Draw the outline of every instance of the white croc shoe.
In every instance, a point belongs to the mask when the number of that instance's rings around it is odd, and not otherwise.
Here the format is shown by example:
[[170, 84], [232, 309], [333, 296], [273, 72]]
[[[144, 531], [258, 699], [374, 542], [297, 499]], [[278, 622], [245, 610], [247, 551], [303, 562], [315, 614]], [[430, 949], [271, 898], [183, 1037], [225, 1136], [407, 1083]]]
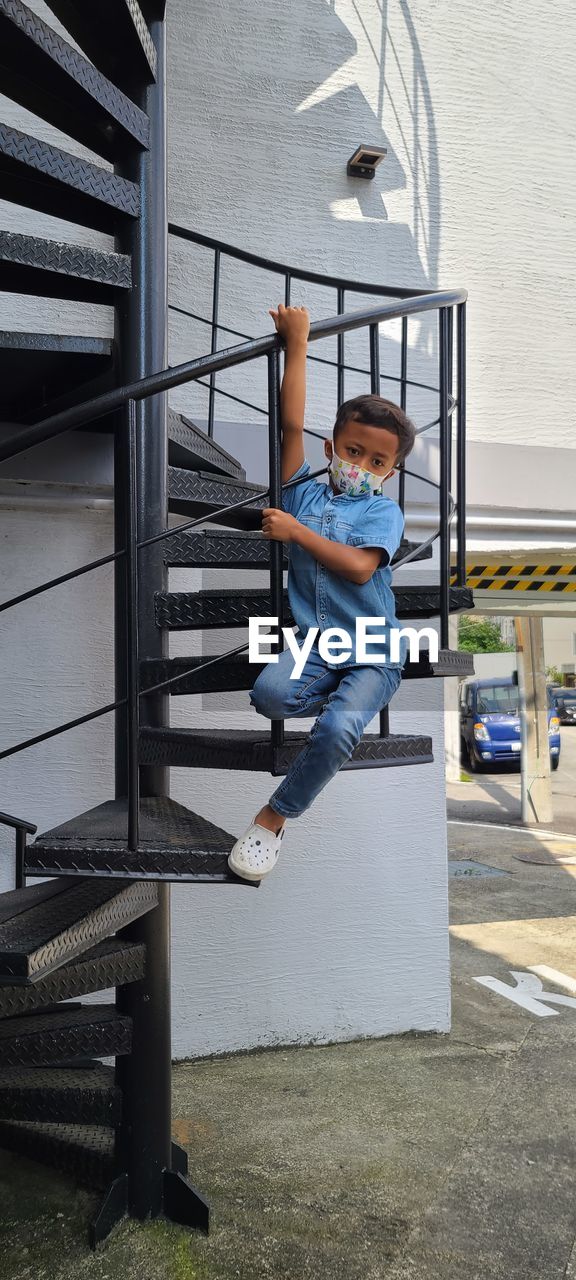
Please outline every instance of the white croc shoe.
[[228, 866], [240, 878], [253, 881], [259, 881], [273, 870], [277, 862], [285, 829], [283, 825], [278, 836], [268, 829], [253, 821], [246, 831], [234, 844], [228, 858]]

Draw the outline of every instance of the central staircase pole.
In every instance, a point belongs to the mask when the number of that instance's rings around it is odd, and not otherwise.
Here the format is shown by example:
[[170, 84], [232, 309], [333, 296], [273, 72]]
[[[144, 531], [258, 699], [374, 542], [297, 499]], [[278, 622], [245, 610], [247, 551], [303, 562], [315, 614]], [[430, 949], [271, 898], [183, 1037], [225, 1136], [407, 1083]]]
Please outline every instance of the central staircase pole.
[[[117, 1133], [117, 1174], [94, 1225], [93, 1238], [96, 1244], [125, 1211], [139, 1220], [164, 1214], [175, 1220], [208, 1229], [208, 1206], [185, 1180], [186, 1154], [171, 1144], [170, 889], [170, 885], [160, 883], [158, 907], [123, 931], [122, 936], [146, 946], [146, 977], [117, 990], [117, 1009], [133, 1018], [133, 1053], [117, 1061], [116, 1078], [123, 1095], [122, 1123]], [[151, 33], [158, 55], [157, 81], [146, 89], [140, 103], [150, 120], [150, 150], [137, 152], [126, 162], [125, 176], [139, 183], [141, 198], [141, 215], [120, 247], [132, 256], [132, 290], [116, 314], [121, 382], [136, 380], [167, 367], [167, 233], [165, 84], [165, 23], [160, 19], [151, 23]], [[147, 539], [168, 526], [166, 396], [160, 395], [136, 404], [136, 461], [137, 523], [139, 540]], [[151, 602], [155, 592], [167, 589], [167, 576], [161, 543], [139, 552], [139, 600], [147, 605], [138, 612], [139, 656], [150, 659], [167, 657], [167, 633], [156, 626]], [[125, 546], [130, 458], [127, 414], [117, 427], [115, 453], [116, 548]], [[117, 698], [127, 690], [126, 649], [126, 568], [123, 560], [117, 562], [115, 637]], [[126, 708], [120, 708], [116, 721], [116, 797], [127, 796], [129, 788]], [[142, 796], [167, 796], [169, 769], [151, 766], [141, 769]], [[141, 701], [142, 722], [157, 727], [168, 724], [168, 696], [162, 693]]]

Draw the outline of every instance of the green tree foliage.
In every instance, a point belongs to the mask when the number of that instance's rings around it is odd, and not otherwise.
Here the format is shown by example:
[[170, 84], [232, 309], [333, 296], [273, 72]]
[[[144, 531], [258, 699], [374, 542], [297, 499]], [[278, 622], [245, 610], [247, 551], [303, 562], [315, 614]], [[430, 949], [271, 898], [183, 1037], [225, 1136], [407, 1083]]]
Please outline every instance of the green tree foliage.
[[514, 652], [514, 647], [503, 642], [499, 624], [487, 618], [476, 618], [464, 615], [459, 618], [459, 649], [474, 653], [491, 652]]

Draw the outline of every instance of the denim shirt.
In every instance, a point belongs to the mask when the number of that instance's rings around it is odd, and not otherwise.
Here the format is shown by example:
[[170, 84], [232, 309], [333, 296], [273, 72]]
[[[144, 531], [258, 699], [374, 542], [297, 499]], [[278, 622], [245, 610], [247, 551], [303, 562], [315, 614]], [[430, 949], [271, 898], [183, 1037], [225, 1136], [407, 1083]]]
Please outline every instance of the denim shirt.
[[[404, 517], [397, 503], [381, 494], [352, 496], [342, 493], [334, 493], [330, 484], [312, 478], [282, 492], [282, 508], [316, 533], [326, 538], [356, 547], [381, 547], [384, 552], [381, 562], [367, 582], [355, 583], [330, 570], [296, 543], [289, 543], [288, 595], [292, 612], [302, 640], [310, 627], [317, 627], [322, 632], [335, 627], [345, 628], [351, 639], [352, 655], [341, 662], [326, 661], [331, 670], [366, 664], [357, 661], [355, 633], [357, 617], [384, 617], [386, 622], [367, 625], [366, 653], [390, 669], [404, 666], [408, 641], [403, 637], [400, 642], [400, 661], [390, 662], [389, 631], [398, 626], [395, 611], [395, 600], [391, 585], [392, 575], [389, 563], [401, 540], [404, 526]], [[312, 468], [306, 459], [289, 481], [306, 476]], [[386, 640], [370, 644], [369, 638], [384, 635]]]

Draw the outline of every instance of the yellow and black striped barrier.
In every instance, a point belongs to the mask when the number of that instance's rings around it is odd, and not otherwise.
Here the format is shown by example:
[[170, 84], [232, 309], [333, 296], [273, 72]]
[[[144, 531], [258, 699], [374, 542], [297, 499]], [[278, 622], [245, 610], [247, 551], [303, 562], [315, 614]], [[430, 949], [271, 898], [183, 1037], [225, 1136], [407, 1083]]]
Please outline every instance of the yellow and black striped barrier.
[[[576, 563], [552, 564], [485, 564], [469, 563], [467, 567], [466, 585], [471, 589], [510, 592], [524, 592], [576, 593]], [[456, 576], [452, 575], [452, 584], [456, 583]]]

